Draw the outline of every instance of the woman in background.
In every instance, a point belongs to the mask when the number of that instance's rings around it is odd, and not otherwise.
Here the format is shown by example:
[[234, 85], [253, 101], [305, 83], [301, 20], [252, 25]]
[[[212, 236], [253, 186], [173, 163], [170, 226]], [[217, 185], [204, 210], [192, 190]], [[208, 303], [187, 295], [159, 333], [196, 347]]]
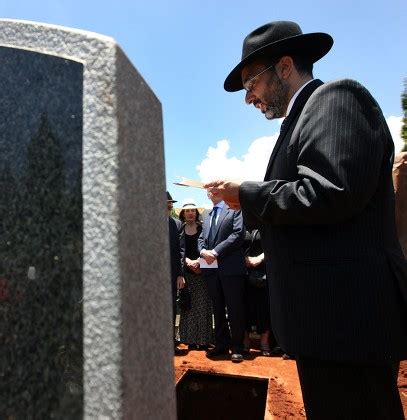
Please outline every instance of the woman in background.
[[187, 199], [183, 201], [182, 208], [176, 210], [182, 223], [182, 229], [180, 238], [185, 250], [184, 269], [184, 277], [191, 296], [191, 309], [186, 310], [181, 308], [180, 314], [179, 333], [179, 338], [181, 343], [187, 344], [190, 350], [206, 349], [213, 341], [212, 308], [211, 301], [208, 292], [207, 285], [201, 274], [199, 263], [198, 238], [202, 230], [202, 225], [200, 221], [200, 210], [193, 199]]

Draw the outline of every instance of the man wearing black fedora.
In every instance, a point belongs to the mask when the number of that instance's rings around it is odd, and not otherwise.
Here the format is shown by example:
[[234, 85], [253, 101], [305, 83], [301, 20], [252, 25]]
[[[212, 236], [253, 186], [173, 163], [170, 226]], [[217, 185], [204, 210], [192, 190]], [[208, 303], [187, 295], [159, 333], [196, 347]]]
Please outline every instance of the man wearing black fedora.
[[[170, 256], [171, 281], [172, 293], [173, 315], [173, 324], [175, 329], [176, 311], [176, 304], [177, 290], [181, 289], [185, 286], [185, 281], [183, 275], [183, 268], [182, 263], [184, 256], [184, 251], [180, 241], [181, 222], [170, 215], [174, 206], [172, 204], [178, 201], [173, 199], [171, 195], [167, 190], [167, 208], [168, 212], [169, 234]], [[176, 346], [175, 337], [175, 331], [174, 329], [174, 352], [177, 356], [184, 353]]]
[[267, 24], [250, 33], [244, 40], [242, 59], [225, 80], [225, 90], [231, 92], [245, 89], [245, 101], [258, 109], [269, 119], [285, 117], [278, 140], [270, 157], [263, 182], [240, 182], [221, 180], [204, 185], [214, 194], [220, 196], [231, 208], [241, 208], [246, 226], [260, 228], [268, 274], [272, 325], [277, 341], [286, 352], [295, 355], [307, 417], [313, 419], [404, 419], [397, 384], [398, 363], [407, 357], [407, 266], [396, 235], [394, 216], [394, 194], [391, 176], [394, 148], [392, 139], [380, 108], [368, 91], [356, 81], [346, 79], [325, 83], [313, 78], [313, 64], [327, 53], [333, 44], [332, 38], [326, 33], [303, 33], [297, 23], [281, 21]]

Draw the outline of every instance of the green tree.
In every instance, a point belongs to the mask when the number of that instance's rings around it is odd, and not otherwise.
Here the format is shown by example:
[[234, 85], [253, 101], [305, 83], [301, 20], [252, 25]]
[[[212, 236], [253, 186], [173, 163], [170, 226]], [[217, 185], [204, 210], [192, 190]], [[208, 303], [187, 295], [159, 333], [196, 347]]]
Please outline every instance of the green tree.
[[404, 147], [402, 151], [407, 151], [407, 79], [405, 79], [404, 82], [404, 90], [401, 96], [402, 107], [403, 111], [403, 120], [401, 132], [401, 136], [404, 141]]

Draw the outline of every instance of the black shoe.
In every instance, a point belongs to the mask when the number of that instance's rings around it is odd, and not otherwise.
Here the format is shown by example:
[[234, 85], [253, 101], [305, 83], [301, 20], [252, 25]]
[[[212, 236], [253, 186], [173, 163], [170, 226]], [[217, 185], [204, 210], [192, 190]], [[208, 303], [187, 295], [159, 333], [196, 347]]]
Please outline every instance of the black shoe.
[[[205, 344], [193, 344], [194, 347], [195, 345], [195, 349], [191, 349], [194, 350], [208, 350], [209, 348], [209, 346]], [[213, 348], [212, 346], [211, 348]]]
[[174, 354], [177, 356], [182, 355], [184, 354], [183, 350], [179, 349], [178, 347], [174, 347]]
[[206, 356], [209, 358], [221, 356], [230, 354], [229, 353], [229, 350], [226, 348], [220, 348], [216, 347], [212, 349], [206, 351]]
[[270, 355], [275, 356], [282, 356], [284, 353], [282, 349], [279, 347], [277, 346], [271, 349], [273, 350], [270, 351]]
[[240, 353], [233, 353], [231, 356], [231, 361], [235, 363], [239, 363], [243, 361], [243, 355]]
[[294, 356], [287, 353], [285, 353], [282, 355], [282, 359], [285, 360], [294, 360], [295, 358]]
[[209, 348], [209, 346], [207, 345], [197, 345], [197, 350], [208, 350]]
[[195, 344], [189, 344], [188, 346], [188, 350], [198, 350], [199, 348], [199, 346]]

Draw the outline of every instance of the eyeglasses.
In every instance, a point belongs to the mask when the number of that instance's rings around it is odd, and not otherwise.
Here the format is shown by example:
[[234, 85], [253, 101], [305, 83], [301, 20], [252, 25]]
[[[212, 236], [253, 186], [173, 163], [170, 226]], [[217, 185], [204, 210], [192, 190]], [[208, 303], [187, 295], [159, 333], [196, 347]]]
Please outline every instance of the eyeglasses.
[[274, 64], [273, 64], [266, 68], [256, 75], [252, 77], [243, 84], [243, 88], [248, 92], [250, 92], [253, 88], [257, 78], [262, 74], [274, 66]]

